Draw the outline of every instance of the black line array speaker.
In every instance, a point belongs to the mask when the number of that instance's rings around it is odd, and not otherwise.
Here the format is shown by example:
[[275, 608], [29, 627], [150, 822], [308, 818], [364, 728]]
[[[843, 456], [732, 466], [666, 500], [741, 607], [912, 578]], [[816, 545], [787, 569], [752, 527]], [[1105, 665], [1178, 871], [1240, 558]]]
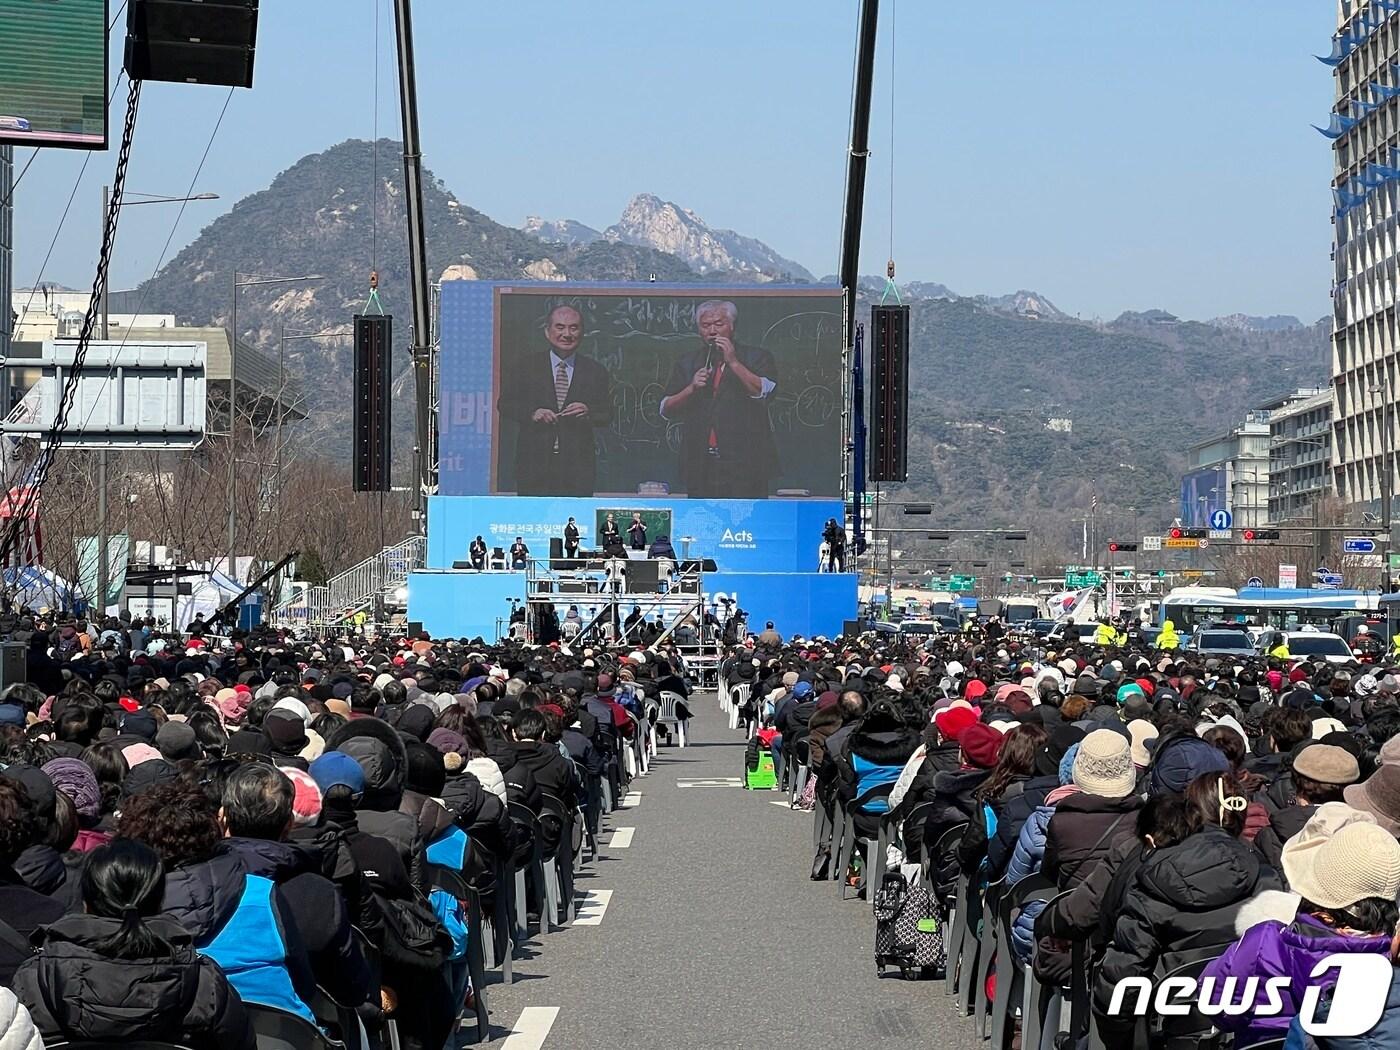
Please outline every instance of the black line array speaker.
[[353, 490], [383, 492], [390, 489], [391, 422], [390, 418], [392, 377], [390, 359], [392, 320], [390, 315], [355, 315], [353, 320], [354, 338], [353, 444], [352, 467]]
[[252, 87], [258, 8], [258, 0], [129, 0], [124, 62], [126, 73], [134, 80], [143, 80], [245, 87]]
[[907, 305], [884, 306], [876, 305], [871, 308], [871, 350], [870, 439], [868, 481], [905, 482], [908, 476], [908, 365], [910, 322], [910, 311]]
[[659, 589], [659, 564], [653, 560], [633, 560], [628, 562], [626, 567], [627, 589], [633, 593], [657, 593]]

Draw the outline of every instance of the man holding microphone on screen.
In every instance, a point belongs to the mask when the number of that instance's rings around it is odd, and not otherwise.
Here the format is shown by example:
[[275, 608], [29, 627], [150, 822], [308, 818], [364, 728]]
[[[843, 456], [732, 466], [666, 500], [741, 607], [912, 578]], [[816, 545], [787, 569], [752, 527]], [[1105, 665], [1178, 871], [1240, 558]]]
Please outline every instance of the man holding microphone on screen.
[[758, 499], [769, 496], [772, 480], [781, 471], [768, 414], [768, 401], [775, 388], [776, 365], [770, 351], [738, 344], [733, 340], [738, 308], [730, 301], [708, 300], [695, 307], [695, 323], [702, 344], [677, 360], [659, 407], [662, 417], [682, 423], [681, 474], [689, 497]]

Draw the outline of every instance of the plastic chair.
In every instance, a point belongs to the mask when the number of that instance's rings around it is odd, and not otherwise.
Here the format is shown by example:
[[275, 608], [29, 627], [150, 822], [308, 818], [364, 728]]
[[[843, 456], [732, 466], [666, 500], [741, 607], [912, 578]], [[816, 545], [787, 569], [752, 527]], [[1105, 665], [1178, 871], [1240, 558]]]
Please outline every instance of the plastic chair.
[[467, 904], [467, 940], [466, 959], [475, 1001], [476, 1031], [475, 1041], [484, 1041], [489, 1038], [490, 1029], [485, 986], [485, 969], [484, 965], [482, 907], [479, 893], [458, 872], [440, 866], [428, 865], [426, 869], [431, 886], [448, 892]]
[[[1062, 1016], [1066, 989], [1056, 985], [1046, 987], [1035, 973], [1034, 957], [1031, 964], [1025, 968], [1024, 981], [1025, 991], [1022, 1010], [1022, 1045], [1025, 1050], [1053, 1050], [1054, 1038], [1059, 1031]], [[1048, 900], [1046, 909], [1055, 907], [1058, 902], [1073, 892], [1066, 889]]]
[[[1015, 961], [1012, 945], [1012, 927], [1024, 906], [1032, 901], [1044, 901], [1055, 895], [1056, 885], [1049, 877], [1037, 872], [1004, 889], [998, 902], [999, 945], [996, 986], [991, 1008], [991, 1038], [993, 1050], [1007, 1050], [1012, 1004], [1018, 989], [1024, 1004], [1030, 966], [1023, 967]], [[1023, 1045], [1029, 1047], [1032, 1043], [1023, 1035]], [[1029, 1011], [1023, 1007], [1023, 1018], [1029, 1017]]]
[[[246, 1001], [244, 1005], [254, 1031], [258, 1050], [340, 1050], [345, 1044], [331, 1040], [314, 1024], [299, 1015], [273, 1007]], [[133, 1044], [124, 1041], [121, 1045], [130, 1048]]]
[[533, 812], [521, 802], [508, 801], [508, 811], [510, 820], [527, 829], [532, 845], [531, 854], [525, 864], [514, 871], [515, 940], [518, 945], [529, 937], [529, 928], [527, 906], [527, 880], [533, 882], [540, 900], [540, 934], [549, 933], [549, 912], [546, 903], [546, 887], [542, 859], [542, 835], [538, 820]]
[[[1215, 1030], [1210, 1019], [1193, 1007], [1189, 1013], [1183, 1016], [1164, 1017], [1150, 1009], [1146, 1022], [1149, 1045], [1156, 1050], [1201, 1050], [1223, 1043], [1225, 1036]], [[1187, 962], [1166, 973], [1158, 984], [1177, 977], [1187, 977], [1198, 981], [1206, 966], [1219, 954], [1218, 950], [1213, 954]]]
[[978, 937], [978, 961], [975, 985], [970, 989], [974, 1011], [976, 1031], [979, 1038], [986, 1040], [989, 1036], [988, 1024], [991, 1005], [986, 996], [986, 987], [997, 952], [999, 907], [1002, 892], [1006, 888], [1003, 880], [997, 880], [986, 887], [982, 895], [981, 927]]
[[[961, 942], [966, 923], [966, 907], [959, 907], [959, 888], [955, 887], [952, 896], [941, 901], [947, 912], [945, 927], [945, 949], [947, 956], [945, 971], [945, 992], [952, 995], [957, 989], [958, 957], [962, 947]], [[947, 829], [931, 847], [923, 843], [920, 858], [921, 876], [934, 889], [933, 868], [937, 858], [956, 847], [968, 827], [966, 822]], [[905, 816], [901, 826], [908, 827], [919, 821], [934, 804], [932, 801], [915, 806]], [[962, 886], [963, 880], [959, 880], [958, 887]]]
[[686, 704], [685, 698], [679, 694], [664, 690], [660, 695], [660, 703], [659, 712], [655, 720], [655, 724], [675, 727], [674, 733], [680, 748], [685, 748], [687, 741], [687, 720], [680, 717], [677, 713], [677, 704]]
[[863, 883], [867, 891], [867, 901], [873, 907], [875, 893], [882, 881], [889, 838], [889, 824], [881, 812], [873, 850], [869, 836], [859, 835], [856, 827], [855, 816], [857, 812], [868, 815], [877, 815], [868, 808], [877, 800], [886, 800], [895, 785], [891, 782], [874, 786], [855, 798], [849, 806], [843, 809], [844, 823], [840, 853], [837, 857], [837, 879], [842, 901], [846, 899], [845, 876], [859, 841], [867, 844]]
[[[546, 821], [558, 822], [560, 832], [553, 855], [541, 853], [541, 866], [546, 895], [550, 908], [550, 920], [556, 927], [572, 920], [574, 912], [573, 891], [573, 812], [561, 799], [547, 792], [541, 792], [541, 825]], [[562, 909], [565, 918], [559, 918]]]

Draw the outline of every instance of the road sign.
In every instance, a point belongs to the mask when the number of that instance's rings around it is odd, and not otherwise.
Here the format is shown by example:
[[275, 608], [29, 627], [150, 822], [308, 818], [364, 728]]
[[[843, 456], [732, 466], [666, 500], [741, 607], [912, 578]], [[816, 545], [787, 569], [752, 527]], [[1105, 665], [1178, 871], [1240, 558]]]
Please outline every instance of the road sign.
[[1264, 584], [1262, 579], [1256, 576], [1248, 578], [1245, 585], [1248, 588], [1263, 588]]
[[1208, 538], [1216, 540], [1231, 540], [1233, 537], [1232, 529], [1212, 529], [1209, 534]]
[[1202, 570], [1183, 570], [1182, 574], [1183, 578], [1192, 579], [1201, 578], [1204, 574]]
[[1280, 564], [1278, 567], [1278, 585], [1280, 589], [1297, 589], [1297, 568], [1296, 564]]
[[1315, 571], [1314, 575], [1320, 587], [1326, 587], [1335, 588], [1341, 586], [1343, 582], [1343, 578], [1342, 574], [1332, 572], [1324, 566]]
[[1141, 548], [1144, 552], [1153, 551], [1160, 551], [1162, 548], [1162, 536], [1152, 535], [1154, 536], [1143, 536], [1141, 543]]
[[1170, 549], [1197, 549], [1208, 541], [1191, 538], [1174, 538], [1168, 537], [1163, 540], [1163, 547]]
[[1206, 549], [1209, 545], [1209, 538], [1202, 538], [1197, 541], [1198, 549]]
[[1209, 523], [1212, 529], [1222, 531], [1231, 529], [1232, 525], [1232, 514], [1227, 510], [1219, 509], [1210, 514]]
[[1353, 554], [1370, 554], [1376, 552], [1376, 543], [1374, 539], [1369, 537], [1345, 537], [1343, 544], [1344, 553]]

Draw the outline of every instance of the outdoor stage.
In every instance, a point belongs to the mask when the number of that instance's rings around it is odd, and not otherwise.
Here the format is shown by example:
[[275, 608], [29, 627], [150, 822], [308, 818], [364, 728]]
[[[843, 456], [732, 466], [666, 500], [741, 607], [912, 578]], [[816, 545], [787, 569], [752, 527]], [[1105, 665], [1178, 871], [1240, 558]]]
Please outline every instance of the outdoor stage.
[[[670, 512], [672, 545], [681, 561], [713, 559], [717, 570], [703, 574], [706, 607], [722, 596], [747, 612], [750, 629], [759, 630], [771, 619], [784, 634], [836, 636], [855, 614], [857, 602], [856, 574], [820, 574], [818, 552], [823, 524], [830, 518], [844, 519], [838, 500], [657, 500], [602, 498], [438, 496], [429, 499], [426, 567], [408, 576], [408, 617], [435, 636], [496, 638], [505, 631], [513, 605], [527, 600], [527, 572], [502, 569], [480, 572], [453, 566], [467, 561], [467, 546], [480, 534], [490, 549], [507, 550], [520, 535], [536, 559], [548, 560], [550, 537], [562, 537], [566, 520], [573, 515], [580, 528], [582, 549], [596, 549], [597, 516], [612, 509], [624, 531], [632, 511]], [[576, 600], [581, 606], [591, 599], [580, 593]]]

